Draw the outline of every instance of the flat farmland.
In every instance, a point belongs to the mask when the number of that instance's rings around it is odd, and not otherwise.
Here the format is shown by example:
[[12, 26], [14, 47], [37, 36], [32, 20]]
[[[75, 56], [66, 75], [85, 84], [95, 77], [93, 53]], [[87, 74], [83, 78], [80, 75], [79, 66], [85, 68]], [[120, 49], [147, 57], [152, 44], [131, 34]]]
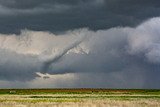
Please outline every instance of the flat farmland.
[[151, 90], [131, 89], [0, 89], [0, 107], [160, 107], [160, 90]]

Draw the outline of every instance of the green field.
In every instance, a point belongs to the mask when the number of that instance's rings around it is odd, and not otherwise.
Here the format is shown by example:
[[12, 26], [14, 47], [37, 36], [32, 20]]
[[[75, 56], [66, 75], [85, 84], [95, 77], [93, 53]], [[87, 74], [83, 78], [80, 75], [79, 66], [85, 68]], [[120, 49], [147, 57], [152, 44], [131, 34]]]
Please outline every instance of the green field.
[[96, 107], [129, 107], [127, 106], [134, 107], [152, 107], [150, 106], [156, 107], [160, 107], [160, 90], [144, 90], [136, 89], [138, 90], [133, 89], [129, 90], [119, 89], [0, 89], [0, 107], [46, 107]]

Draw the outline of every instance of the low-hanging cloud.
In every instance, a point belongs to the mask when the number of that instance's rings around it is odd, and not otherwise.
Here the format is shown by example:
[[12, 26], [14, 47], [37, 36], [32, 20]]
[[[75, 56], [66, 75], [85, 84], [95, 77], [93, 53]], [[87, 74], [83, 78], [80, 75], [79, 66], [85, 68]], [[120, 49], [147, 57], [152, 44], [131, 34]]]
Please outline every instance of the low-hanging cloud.
[[[83, 46], [78, 45], [84, 40], [85, 36], [85, 35], [80, 34], [81, 30], [71, 31], [63, 35], [59, 35], [59, 36], [52, 34], [48, 32], [37, 32], [24, 30], [20, 35], [14, 35], [16, 34], [10, 35], [5, 35], [1, 34], [0, 37], [0, 53], [1, 59], [0, 63], [1, 67], [1, 79], [18, 80], [25, 80], [34, 79], [36, 76], [36, 72], [47, 72], [43, 70], [47, 70], [51, 63], [52, 63], [59, 59], [65, 54], [74, 53], [81, 54], [88, 53], [88, 50]], [[27, 74], [28, 76], [25, 75]]]
[[129, 53], [133, 54], [134, 55], [138, 54], [142, 54], [146, 57], [148, 61], [156, 63], [159, 63], [160, 61], [160, 34], [159, 27], [160, 19], [158, 18], [154, 18], [150, 20], [139, 26], [130, 33], [131, 36], [129, 38]]
[[43, 61], [45, 63], [43, 64], [44, 66], [42, 70], [46, 72], [47, 72], [48, 69], [51, 64], [57, 61], [70, 50], [76, 47], [81, 43], [82, 43], [85, 38], [86, 35], [82, 35], [80, 34], [81, 37], [76, 41], [75, 41], [64, 48], [60, 50], [57, 54], [49, 56], [49, 58], [48, 58]]
[[[77, 75], [82, 73], [85, 79], [85, 73], [93, 75], [96, 74], [105, 74], [108, 79], [107, 73], [112, 76], [114, 75], [114, 79], [118, 79], [112, 82], [114, 83], [120, 79], [125, 79], [122, 81], [127, 81], [127, 75], [134, 75], [142, 78], [134, 78], [129, 82], [137, 81], [141, 81], [139, 85], [146, 87], [159, 87], [158, 83], [155, 83], [160, 79], [156, 76], [160, 74], [158, 71], [159, 70], [160, 48], [159, 42], [160, 38], [160, 32], [159, 27], [160, 23], [160, 19], [158, 16], [157, 18], [153, 18], [145, 22], [134, 28], [128, 27], [119, 27], [103, 30], [94, 31], [86, 29], [82, 29], [71, 31], [65, 33], [60, 35], [56, 35], [52, 33], [48, 32], [38, 32], [25, 30], [19, 35], [11, 34], [13, 35], [0, 35], [0, 58], [1, 56], [0, 65], [0, 79], [7, 80], [32, 80], [38, 76], [36, 72], [42, 73], [46, 73], [54, 75], [57, 74], [75, 73]], [[103, 79], [99, 81], [104, 81], [104, 85], [106, 80], [104, 76]], [[113, 74], [120, 74], [118, 78]], [[91, 81], [94, 78], [90, 78]], [[129, 86], [125, 85], [121, 84], [123, 86]], [[83, 76], [78, 76], [81, 78]], [[155, 84], [153, 85], [153, 81]]]

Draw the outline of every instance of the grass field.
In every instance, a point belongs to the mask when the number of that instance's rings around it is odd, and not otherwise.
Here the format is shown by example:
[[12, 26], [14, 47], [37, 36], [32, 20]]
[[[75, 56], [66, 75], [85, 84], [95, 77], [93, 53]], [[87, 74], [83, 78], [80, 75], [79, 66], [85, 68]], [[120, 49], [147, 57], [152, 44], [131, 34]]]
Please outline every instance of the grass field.
[[114, 89], [116, 90], [110, 89], [1, 89], [0, 92], [0, 107], [160, 107], [160, 90], [126, 90]]

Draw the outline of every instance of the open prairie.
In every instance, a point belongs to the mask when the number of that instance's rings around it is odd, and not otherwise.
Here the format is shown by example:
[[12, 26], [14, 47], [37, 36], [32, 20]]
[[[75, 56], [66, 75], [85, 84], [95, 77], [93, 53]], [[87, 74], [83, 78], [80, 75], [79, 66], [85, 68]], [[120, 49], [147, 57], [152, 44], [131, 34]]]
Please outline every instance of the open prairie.
[[160, 107], [160, 90], [134, 90], [108, 89], [1, 89], [0, 92], [0, 107]]

